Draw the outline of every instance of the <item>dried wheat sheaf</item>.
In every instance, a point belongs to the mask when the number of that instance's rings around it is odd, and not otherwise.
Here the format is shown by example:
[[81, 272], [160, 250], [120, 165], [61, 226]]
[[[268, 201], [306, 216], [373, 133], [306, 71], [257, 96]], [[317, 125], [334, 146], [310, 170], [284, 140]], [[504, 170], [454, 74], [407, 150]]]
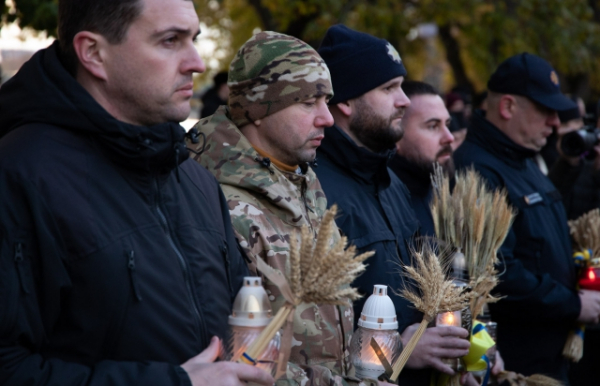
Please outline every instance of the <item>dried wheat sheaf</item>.
[[456, 173], [455, 186], [451, 194], [449, 178], [437, 164], [432, 179], [434, 194], [431, 208], [436, 234], [439, 239], [451, 245], [464, 254], [469, 274], [472, 291], [476, 294], [471, 303], [471, 309], [472, 315], [479, 315], [485, 303], [495, 302], [499, 299], [489, 294], [498, 282], [498, 272], [494, 269], [497, 262], [497, 252], [507, 235], [516, 214], [512, 207], [508, 204], [506, 191], [498, 189], [492, 192], [486, 185], [484, 179], [472, 169]]
[[367, 252], [356, 256], [356, 247], [352, 245], [346, 249], [348, 239], [343, 235], [334, 246], [330, 247], [334, 232], [338, 232], [335, 222], [337, 208], [334, 204], [324, 215], [315, 241], [312, 233], [306, 225], [301, 230], [301, 246], [297, 245], [296, 239], [292, 237], [290, 241], [290, 253], [288, 278], [293, 295], [301, 302], [308, 303], [348, 305], [346, 299], [356, 300], [361, 297], [356, 289], [348, 286], [367, 267], [362, 263], [374, 254], [374, 252]]
[[568, 222], [571, 234], [575, 243], [574, 249], [578, 251], [589, 249], [592, 251], [591, 258], [600, 257], [600, 209], [597, 208], [584, 214], [575, 220], [572, 220]]
[[424, 314], [423, 319], [418, 328], [405, 347], [397, 360], [393, 365], [392, 381], [396, 381], [398, 377], [428, 325], [435, 318], [438, 313], [457, 311], [467, 307], [472, 297], [472, 293], [455, 286], [452, 280], [446, 279], [447, 268], [438, 257], [435, 251], [436, 247], [428, 243], [424, 243], [420, 251], [412, 250], [413, 264], [402, 266], [406, 278], [405, 282], [410, 282], [401, 290], [400, 295], [412, 303], [415, 307]]

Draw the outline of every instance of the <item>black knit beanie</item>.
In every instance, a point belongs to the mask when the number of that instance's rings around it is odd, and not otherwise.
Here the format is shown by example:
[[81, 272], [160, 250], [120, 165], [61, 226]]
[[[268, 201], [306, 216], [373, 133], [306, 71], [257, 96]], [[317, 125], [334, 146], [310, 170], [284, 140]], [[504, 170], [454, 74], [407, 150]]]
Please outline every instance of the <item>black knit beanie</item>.
[[387, 41], [368, 34], [353, 30], [343, 25], [339, 24], [329, 28], [319, 48], [318, 52], [326, 63], [329, 69], [335, 94], [328, 104], [334, 104], [356, 98], [390, 80], [397, 77], [406, 75], [406, 70], [396, 49]]

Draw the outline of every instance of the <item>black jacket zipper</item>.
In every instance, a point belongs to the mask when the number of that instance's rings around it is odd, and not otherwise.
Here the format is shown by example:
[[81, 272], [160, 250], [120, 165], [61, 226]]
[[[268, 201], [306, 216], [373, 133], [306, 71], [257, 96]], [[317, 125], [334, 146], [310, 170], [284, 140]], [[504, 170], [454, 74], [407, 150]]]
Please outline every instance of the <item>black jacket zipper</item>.
[[22, 291], [27, 294], [31, 293], [29, 289], [25, 280], [25, 273], [23, 249], [23, 243], [17, 243], [15, 247], [15, 252], [14, 259], [16, 266], [17, 270]]
[[235, 296], [235, 294], [233, 294], [233, 288], [231, 280], [230, 267], [230, 259], [228, 253], [228, 247], [224, 244], [221, 248], [221, 250], [223, 257], [225, 265], [226, 275], [228, 285], [231, 297]]
[[135, 269], [135, 266], [134, 251], [132, 250], [127, 254], [128, 258], [128, 268], [131, 281], [134, 293], [135, 296], [138, 302], [143, 300], [142, 299], [141, 292], [140, 292], [137, 281], [137, 277]]
[[192, 309], [197, 319], [197, 326], [200, 330], [200, 336], [202, 347], [206, 347], [208, 344], [208, 339], [206, 330], [201, 311], [198, 307], [197, 299], [191, 285], [191, 274], [187, 263], [183, 255], [175, 244], [171, 234], [171, 230], [166, 217], [160, 207], [160, 189], [158, 179], [156, 179], [157, 196], [156, 209], [166, 235], [169, 244], [177, 256], [183, 272], [185, 283], [192, 306]]

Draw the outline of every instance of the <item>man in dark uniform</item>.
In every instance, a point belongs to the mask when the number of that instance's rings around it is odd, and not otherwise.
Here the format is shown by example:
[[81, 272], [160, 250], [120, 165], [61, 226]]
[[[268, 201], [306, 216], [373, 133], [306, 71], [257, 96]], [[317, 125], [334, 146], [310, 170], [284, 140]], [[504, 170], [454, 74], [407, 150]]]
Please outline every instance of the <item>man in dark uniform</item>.
[[576, 278], [566, 218], [560, 195], [547, 177], [543, 175], [532, 159], [545, 143], [553, 128], [559, 125], [558, 111], [573, 107], [573, 102], [561, 94], [558, 76], [548, 62], [534, 55], [523, 53], [505, 60], [488, 81], [488, 113], [475, 112], [465, 143], [455, 153], [455, 163], [460, 169], [472, 166], [484, 176], [491, 188], [503, 188], [507, 190], [510, 204], [519, 211], [500, 253], [500, 282], [496, 292], [504, 297], [500, 302], [491, 306], [492, 317], [498, 324], [498, 348], [502, 351], [507, 369], [527, 375], [542, 373], [567, 382], [568, 364], [561, 354], [569, 331], [576, 322], [590, 323], [597, 321], [600, 310], [600, 294], [589, 291], [575, 291]]
[[[386, 165], [395, 152], [395, 144], [402, 136], [401, 121], [409, 101], [401, 87], [406, 71], [398, 52], [387, 41], [349, 29], [341, 24], [329, 29], [318, 51], [329, 67], [335, 92], [328, 104], [336, 125], [325, 129], [325, 137], [317, 152], [320, 165], [315, 169], [330, 205], [336, 203], [342, 212], [336, 223], [359, 252], [375, 250], [375, 255], [367, 261], [368, 270], [353, 283], [364, 294], [371, 294], [374, 284], [385, 284], [395, 291], [403, 287], [399, 263], [410, 264], [409, 248], [411, 240], [418, 230], [418, 224], [411, 206], [407, 189]], [[406, 366], [420, 371], [402, 371], [399, 382], [404, 385], [429, 385], [431, 367], [452, 375], [450, 367], [443, 363], [442, 358], [458, 357], [466, 354], [470, 344], [464, 339], [468, 332], [462, 328], [445, 326], [427, 329]], [[392, 296], [398, 318], [399, 330], [405, 345], [423, 317], [399, 296]], [[355, 303], [355, 315], [360, 315], [366, 297]]]

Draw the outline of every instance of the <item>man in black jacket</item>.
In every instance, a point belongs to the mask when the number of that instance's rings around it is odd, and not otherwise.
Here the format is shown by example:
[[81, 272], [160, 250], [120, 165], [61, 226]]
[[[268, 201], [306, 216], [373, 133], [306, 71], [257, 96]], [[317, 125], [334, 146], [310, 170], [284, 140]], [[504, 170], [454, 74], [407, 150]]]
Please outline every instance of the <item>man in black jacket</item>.
[[420, 224], [421, 235], [434, 236], [435, 232], [430, 207], [433, 192], [430, 177], [434, 165], [437, 161], [449, 175], [454, 176], [454, 166], [452, 145], [455, 139], [449, 129], [451, 118], [443, 100], [432, 86], [424, 82], [412, 81], [404, 81], [401, 87], [411, 102], [402, 121], [404, 134], [402, 138], [396, 145], [396, 154], [390, 162], [389, 166], [406, 186], [410, 192], [411, 201], [417, 218]]
[[59, 41], [39, 52], [0, 90], [0, 385], [226, 385], [249, 381], [272, 385], [274, 379], [255, 367], [230, 363], [213, 363], [219, 352], [219, 338], [226, 336], [228, 315], [246, 266], [237, 247], [224, 198], [214, 177], [187, 157], [181, 121], [189, 114], [193, 72], [204, 72], [204, 65], [192, 44], [200, 25], [191, 0], [60, 0], [59, 5]]
[[503, 62], [489, 80], [488, 111], [476, 111], [465, 142], [454, 154], [457, 167], [474, 166], [486, 179], [490, 187], [507, 189], [510, 204], [519, 211], [500, 253], [500, 282], [496, 291], [505, 298], [491, 306], [492, 317], [498, 324], [498, 347], [502, 352], [507, 369], [527, 375], [540, 372], [567, 382], [568, 363], [561, 355], [568, 333], [576, 322], [588, 323], [597, 322], [600, 312], [600, 294], [590, 291], [575, 291], [576, 280], [566, 216], [560, 195], [547, 177], [543, 175], [532, 159], [545, 143], [553, 128], [559, 125], [558, 111], [573, 107], [574, 103], [561, 94], [557, 74], [545, 60], [526, 52], [512, 57]]
[[[318, 51], [330, 69], [335, 96], [328, 103], [336, 125], [325, 130], [325, 137], [317, 152], [319, 164], [315, 170], [327, 197], [329, 205], [337, 203], [342, 212], [336, 223], [360, 252], [374, 250], [376, 254], [367, 261], [368, 269], [354, 284], [365, 294], [369, 294], [375, 284], [384, 284], [397, 291], [403, 287], [399, 263], [410, 264], [409, 250], [412, 237], [416, 234], [418, 227], [406, 187], [386, 166], [394, 152], [395, 144], [402, 136], [401, 120], [409, 101], [401, 88], [406, 72], [398, 53], [387, 41], [349, 29], [341, 24], [329, 29]], [[442, 358], [458, 357], [467, 354], [469, 343], [461, 337], [467, 337], [467, 331], [457, 327], [428, 328], [408, 363], [408, 368], [419, 369], [434, 368], [452, 375], [451, 368], [442, 362]], [[400, 333], [405, 344], [415, 331], [416, 325], [423, 317], [398, 296], [391, 296], [396, 309]], [[416, 372], [403, 370], [399, 383], [405, 385], [429, 385], [429, 370]], [[360, 315], [365, 299], [355, 302], [355, 315]]]

